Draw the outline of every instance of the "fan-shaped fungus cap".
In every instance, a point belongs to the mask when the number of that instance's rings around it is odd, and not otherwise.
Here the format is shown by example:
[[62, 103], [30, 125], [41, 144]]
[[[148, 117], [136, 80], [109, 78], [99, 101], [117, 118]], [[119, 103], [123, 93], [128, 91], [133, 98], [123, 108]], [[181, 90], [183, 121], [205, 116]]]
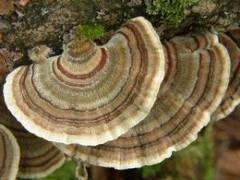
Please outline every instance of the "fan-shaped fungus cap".
[[80, 45], [78, 40], [74, 40], [65, 46], [63, 55], [48, 59], [45, 63], [19, 67], [8, 76], [4, 88], [4, 96], [8, 108], [16, 118], [29, 131], [39, 136], [49, 140], [68, 144], [73, 143], [85, 145], [97, 145], [115, 139], [127, 131], [132, 127], [144, 119], [150, 111], [156, 99], [159, 88], [164, 75], [164, 69], [165, 63], [163, 51], [159, 38], [151, 24], [142, 17], [138, 17], [129, 21], [119, 30], [116, 33], [106, 45], [102, 46], [97, 46], [88, 41], [82, 41]]
[[196, 139], [198, 133], [209, 121], [211, 115], [219, 105], [226, 91], [230, 74], [230, 61], [228, 53], [224, 46], [218, 42], [218, 36], [208, 33], [203, 35], [196, 35], [188, 37], [177, 37], [164, 44], [165, 54], [167, 64], [165, 77], [158, 94], [158, 98], [155, 103], [149, 115], [138, 125], [133, 128], [127, 133], [123, 135], [116, 140], [94, 147], [89, 147], [77, 145], [72, 145], [56, 144], [60, 149], [68, 155], [73, 156], [94, 165], [109, 167], [120, 169], [134, 168], [158, 163], [171, 155], [173, 151], [180, 150]]
[[0, 97], [0, 110], [1, 114], [0, 119], [0, 123], [6, 126], [13, 134], [16, 138], [21, 150], [19, 167], [18, 174], [19, 177], [28, 178], [35, 178], [44, 177], [50, 174], [63, 164], [65, 160], [65, 155], [61, 152], [51, 143], [35, 136], [26, 131], [21, 125], [11, 114], [6, 107], [4, 103], [2, 95]]
[[15, 180], [18, 172], [19, 161], [20, 157], [20, 151], [19, 146], [15, 138], [12, 134], [7, 128], [2, 125], [0, 125], [0, 179], [3, 180]]
[[239, 38], [238, 41], [240, 41], [240, 36], [238, 38], [236, 32], [240, 33], [240, 29], [237, 30], [237, 29], [232, 32], [230, 30], [229, 35], [222, 33], [219, 36], [220, 41], [226, 48], [227, 49], [230, 56], [231, 62], [231, 71], [229, 85], [225, 96], [221, 104], [215, 113], [214, 112], [213, 118], [214, 120], [218, 120], [223, 118], [233, 111], [236, 106], [240, 103], [240, 53], [240, 49], [238, 45], [235, 41]]

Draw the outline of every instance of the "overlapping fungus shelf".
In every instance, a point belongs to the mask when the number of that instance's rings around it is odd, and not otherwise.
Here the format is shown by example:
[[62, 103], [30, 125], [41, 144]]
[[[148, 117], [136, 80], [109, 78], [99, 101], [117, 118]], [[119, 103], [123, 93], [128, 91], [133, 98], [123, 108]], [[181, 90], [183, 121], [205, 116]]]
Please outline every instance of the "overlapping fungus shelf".
[[19, 163], [20, 155], [20, 150], [16, 140], [12, 133], [4, 126], [2, 125], [0, 125], [0, 179], [3, 180], [15, 180], [17, 176]]
[[63, 54], [47, 59], [44, 63], [27, 66], [22, 66], [13, 71], [7, 78], [4, 88], [4, 96], [8, 108], [16, 118], [29, 131], [48, 140], [69, 144], [74, 143], [85, 145], [94, 145], [101, 144], [107, 141], [115, 139], [143, 120], [149, 113], [157, 97], [158, 91], [164, 75], [164, 67], [165, 63], [163, 49], [158, 36], [150, 23], [142, 17], [138, 17], [129, 21], [119, 30], [115, 34], [108, 43], [102, 46], [97, 46], [93, 43], [84, 39], [74, 39], [65, 46]]
[[225, 33], [220, 33], [219, 38], [221, 43], [225, 46], [228, 51], [231, 61], [231, 71], [229, 85], [225, 96], [220, 106], [214, 114], [213, 117], [214, 120], [218, 120], [223, 118], [230, 114], [240, 102], [240, 49], [238, 43], [239, 40], [240, 42], [240, 29], [236, 29]]
[[230, 60], [227, 49], [219, 42], [217, 35], [209, 33], [204, 34], [194, 35], [183, 37], [176, 37], [164, 43], [164, 51], [166, 62], [166, 73], [155, 103], [150, 113], [143, 121], [116, 140], [95, 147], [76, 145], [72, 145], [56, 144], [60, 149], [68, 155], [73, 156], [94, 165], [109, 167], [113, 167], [119, 169], [135, 168], [158, 163], [171, 155], [173, 151], [180, 150], [196, 139], [198, 133], [209, 121], [211, 116], [220, 104], [225, 94], [229, 82], [230, 72]]
[[[231, 112], [240, 102], [239, 87], [240, 71], [240, 29], [235, 29], [225, 33], [215, 34], [211, 33], [195, 34], [174, 37], [162, 45], [157, 34], [150, 23], [141, 16], [130, 20], [119, 29], [105, 45], [99, 46], [87, 39], [75, 37], [63, 47], [63, 54], [48, 58], [47, 57], [51, 50], [44, 46], [30, 53], [34, 64], [27, 66], [21, 66], [8, 75], [4, 88], [4, 97], [8, 108], [20, 123], [29, 131], [47, 140], [56, 142], [56, 146], [66, 154], [94, 165], [122, 169], [135, 168], [158, 163], [171, 155], [173, 151], [177, 151], [185, 147], [197, 138], [198, 133], [211, 119], [218, 120], [223, 118]], [[42, 173], [51, 171], [62, 163], [63, 156], [53, 145], [26, 132], [20, 124], [14, 124], [11, 120], [3, 122], [20, 141], [20, 147], [24, 149], [31, 145], [37, 152], [32, 156], [30, 148], [26, 151], [25, 161], [21, 160], [20, 173], [23, 177], [36, 177]], [[59, 162], [51, 166], [51, 161]]]

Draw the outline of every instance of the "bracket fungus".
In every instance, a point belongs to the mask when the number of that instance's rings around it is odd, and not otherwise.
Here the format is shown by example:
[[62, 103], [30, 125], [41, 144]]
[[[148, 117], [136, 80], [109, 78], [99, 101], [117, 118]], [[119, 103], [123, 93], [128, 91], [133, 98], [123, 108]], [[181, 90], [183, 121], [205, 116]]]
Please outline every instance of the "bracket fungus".
[[141, 16], [130, 20], [119, 30], [115, 34], [108, 43], [102, 46], [97, 46], [93, 43], [87, 40], [81, 39], [74, 39], [64, 47], [64, 51], [62, 55], [53, 57], [40, 64], [33, 64], [29, 66], [21, 66], [8, 75], [4, 88], [4, 97], [8, 108], [20, 123], [30, 132], [48, 140], [68, 144], [73, 143], [85, 145], [98, 145], [115, 139], [143, 120], [149, 113], [157, 97], [158, 90], [163, 79], [165, 62], [162, 45], [157, 34], [151, 24]]
[[209, 33], [197, 35], [191, 35], [184, 37], [176, 37], [164, 43], [164, 51], [166, 62], [166, 72], [164, 80], [158, 93], [158, 97], [150, 113], [143, 121], [116, 140], [100, 145], [94, 147], [88, 146], [56, 144], [59, 148], [69, 156], [73, 156], [94, 165], [109, 167], [113, 167], [117, 169], [123, 169], [134, 168], [158, 163], [171, 155], [173, 151], [180, 150], [196, 139], [198, 133], [210, 120], [210, 118], [220, 104], [226, 92], [229, 80], [230, 72], [230, 59], [226, 48], [220, 43], [217, 35]]
[[18, 172], [19, 161], [20, 157], [20, 150], [16, 140], [12, 133], [5, 127], [2, 125], [0, 125], [0, 179], [3, 180], [15, 180]]
[[[60, 151], [50, 142], [46, 141], [31, 134], [23, 128], [21, 124], [13, 117], [6, 107], [3, 98], [1, 94], [0, 99], [0, 110], [1, 114], [0, 119], [0, 124], [6, 126], [16, 138], [18, 143], [20, 147], [21, 154], [20, 155], [19, 169], [17, 164], [18, 176], [24, 178], [35, 178], [44, 177], [50, 174], [58, 168], [64, 163], [65, 159], [64, 154]], [[9, 150], [7, 147], [7, 151]]]

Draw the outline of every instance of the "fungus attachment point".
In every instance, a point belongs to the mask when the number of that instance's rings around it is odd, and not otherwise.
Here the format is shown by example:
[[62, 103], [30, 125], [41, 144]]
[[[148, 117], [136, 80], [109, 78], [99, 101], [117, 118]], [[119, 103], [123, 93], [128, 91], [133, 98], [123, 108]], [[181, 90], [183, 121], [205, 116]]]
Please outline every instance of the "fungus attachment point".
[[64, 51], [62, 55], [50, 58], [41, 64], [33, 64], [29, 66], [21, 66], [8, 75], [4, 88], [4, 97], [8, 108], [16, 118], [27, 130], [35, 134], [48, 140], [69, 144], [74, 143], [85, 145], [97, 145], [115, 139], [143, 120], [150, 111], [157, 97], [158, 90], [163, 79], [164, 73], [165, 60], [162, 46], [158, 36], [151, 24], [141, 16], [130, 20], [120, 29], [115, 34], [108, 43], [102, 46], [97, 46], [91, 42], [75, 40], [64, 46]]
[[17, 176], [19, 163], [20, 157], [20, 151], [19, 146], [15, 138], [12, 134], [5, 126], [1, 125], [0, 126], [0, 179], [3, 180], [15, 180]]
[[185, 147], [197, 138], [198, 132], [210, 121], [210, 117], [220, 104], [225, 94], [228, 85], [230, 73], [230, 61], [228, 53], [226, 49], [219, 41], [217, 36], [210, 33], [195, 35], [184, 37], [176, 37], [164, 43], [164, 50], [166, 62], [166, 74], [164, 80], [158, 93], [158, 97], [151, 111], [145, 119], [125, 134], [113, 141], [94, 147], [88, 146], [56, 144], [60, 149], [68, 155], [73, 156], [94, 165], [100, 166], [111, 167], [118, 169], [124, 169], [141, 167], [145, 165], [150, 165], [158, 163], [171, 156], [172, 152], [179, 150]]

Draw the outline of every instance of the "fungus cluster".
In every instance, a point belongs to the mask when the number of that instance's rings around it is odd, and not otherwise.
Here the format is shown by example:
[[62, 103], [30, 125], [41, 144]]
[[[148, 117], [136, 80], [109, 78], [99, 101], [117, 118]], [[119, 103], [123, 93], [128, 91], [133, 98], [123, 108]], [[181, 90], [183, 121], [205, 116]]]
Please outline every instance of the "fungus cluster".
[[[12, 130], [17, 139], [22, 137], [22, 132], [27, 133], [23, 128], [43, 139], [54, 142], [55, 146], [68, 155], [94, 165], [123, 169], [140, 167], [157, 163], [171, 156], [172, 152], [182, 149], [196, 139], [198, 133], [211, 119], [218, 120], [229, 114], [240, 102], [239, 75], [240, 65], [239, 30], [230, 31], [226, 34], [216, 34], [208, 32], [201, 34], [191, 34], [184, 36], [178, 36], [162, 43], [150, 22], [140, 16], [130, 20], [119, 29], [105, 45], [99, 46], [84, 38], [76, 37], [68, 43], [64, 45], [62, 54], [47, 58], [50, 49], [40, 49], [33, 55], [34, 63], [27, 66], [20, 66], [8, 75], [4, 87], [4, 98], [8, 109], [21, 125], [9, 122], [0, 122], [5, 125], [11, 130], [11, 124], [15, 124]], [[39, 148], [39, 154], [51, 151], [54, 156], [49, 153], [44, 157], [50, 161], [59, 156], [58, 162], [53, 168], [58, 167], [63, 157], [60, 152], [49, 143], [30, 134], [25, 136], [33, 146], [41, 144], [43, 149]], [[31, 162], [26, 156], [26, 169], [22, 168], [22, 172], [31, 177], [28, 173], [41, 172], [41, 167], [32, 169], [27, 167]], [[24, 141], [20, 141], [20, 148], [25, 146]], [[20, 132], [14, 132], [17, 128], [21, 128]]]
[[201, 35], [195, 35], [187, 37], [176, 37], [163, 44], [166, 63], [166, 72], [164, 80], [159, 90], [157, 99], [150, 113], [143, 121], [116, 140], [95, 147], [75, 145], [71, 145], [67, 146], [62, 144], [57, 145], [61, 150], [67, 154], [91, 163], [91, 164], [117, 168], [118, 169], [123, 169], [143, 166], [157, 163], [170, 156], [173, 152], [181, 149], [185, 147], [197, 137], [197, 133], [209, 122], [211, 115], [219, 105], [226, 91], [229, 79], [230, 61], [227, 51], [222, 44], [220, 44], [216, 35], [208, 33]]

